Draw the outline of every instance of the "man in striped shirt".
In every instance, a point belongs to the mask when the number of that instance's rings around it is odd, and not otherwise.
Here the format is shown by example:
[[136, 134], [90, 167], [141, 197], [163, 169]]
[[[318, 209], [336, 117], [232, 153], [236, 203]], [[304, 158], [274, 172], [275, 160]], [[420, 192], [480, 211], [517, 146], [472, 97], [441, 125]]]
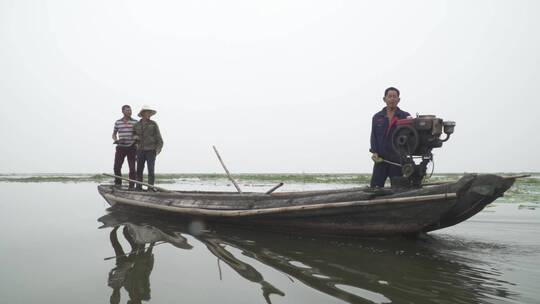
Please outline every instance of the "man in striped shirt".
[[[135, 165], [136, 157], [136, 148], [133, 133], [133, 127], [137, 121], [131, 117], [132, 113], [131, 107], [125, 104], [122, 108], [123, 117], [115, 122], [112, 137], [116, 145], [116, 150], [114, 164], [114, 174], [121, 177], [121, 169], [125, 158], [127, 157], [129, 169], [129, 178], [133, 180], [137, 178]], [[121, 186], [122, 180], [116, 177], [115, 182], [115, 186]], [[129, 181], [129, 188], [130, 190], [134, 189], [134, 183]]]

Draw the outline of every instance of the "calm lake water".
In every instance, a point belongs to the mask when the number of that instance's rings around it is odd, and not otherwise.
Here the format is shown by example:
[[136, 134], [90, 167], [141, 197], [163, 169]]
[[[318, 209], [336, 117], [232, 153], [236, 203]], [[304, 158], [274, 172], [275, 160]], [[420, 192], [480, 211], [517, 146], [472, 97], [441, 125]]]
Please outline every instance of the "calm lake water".
[[[303, 237], [181, 221], [171, 218], [121, 210], [107, 211], [108, 205], [98, 194], [94, 182], [67, 183], [47, 182], [28, 183], [0, 182], [0, 255], [2, 266], [0, 277], [0, 303], [293, 303], [540, 303], [540, 234], [539, 183], [533, 181], [515, 186], [506, 196], [468, 221], [417, 240], [395, 239], [367, 239]], [[190, 187], [212, 189], [231, 189], [227, 184], [207, 183]], [[297, 189], [341, 187], [337, 185], [295, 185]], [[166, 186], [172, 188], [190, 188], [184, 184]], [[270, 188], [263, 183], [254, 187]]]

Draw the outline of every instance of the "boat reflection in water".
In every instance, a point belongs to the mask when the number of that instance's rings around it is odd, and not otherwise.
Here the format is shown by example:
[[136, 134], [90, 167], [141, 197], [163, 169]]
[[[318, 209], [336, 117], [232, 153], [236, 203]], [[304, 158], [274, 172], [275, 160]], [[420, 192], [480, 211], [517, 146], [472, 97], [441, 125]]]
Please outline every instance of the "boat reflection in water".
[[[262, 271], [236, 257], [232, 252], [240, 251], [244, 260], [248, 257], [287, 275], [292, 281], [297, 280], [307, 286], [348, 303], [490, 303], [495, 298], [506, 298], [511, 299], [515, 297], [506, 287], [512, 284], [499, 280], [500, 273], [488, 264], [462, 258], [454, 249], [464, 246], [462, 242], [433, 238], [420, 240], [396, 239], [335, 239], [274, 234], [216, 225], [206, 226], [197, 222], [181, 222], [178, 218], [154, 217], [124, 210], [110, 210], [108, 214], [98, 219], [104, 225], [100, 228], [111, 228], [110, 240], [115, 253], [116, 264], [109, 274], [108, 284], [113, 290], [110, 303], [120, 303], [120, 289], [124, 286], [132, 303], [150, 300], [150, 274], [153, 268], [156, 245], [167, 243], [185, 251], [201, 244], [189, 244], [187, 237], [194, 242], [200, 242], [211, 253], [246, 280], [259, 284], [264, 300], [271, 304], [271, 296], [287, 297], [284, 291], [291, 286], [274, 286], [280, 283], [265, 281]], [[130, 247], [130, 252], [125, 253], [117, 238], [120, 230]]]

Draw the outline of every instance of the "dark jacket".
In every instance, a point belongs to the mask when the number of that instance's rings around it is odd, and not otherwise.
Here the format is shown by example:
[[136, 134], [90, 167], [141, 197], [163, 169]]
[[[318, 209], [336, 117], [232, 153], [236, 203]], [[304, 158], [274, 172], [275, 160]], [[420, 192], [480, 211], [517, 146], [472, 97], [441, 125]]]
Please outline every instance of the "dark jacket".
[[163, 142], [158, 125], [155, 121], [151, 120], [143, 121], [141, 118], [134, 126], [134, 138], [137, 145], [137, 150], [145, 151], [150, 150], [156, 150], [156, 154], [160, 152], [163, 146]]
[[391, 138], [392, 133], [396, 127], [397, 119], [404, 119], [411, 115], [407, 112], [403, 111], [399, 108], [397, 108], [393, 117], [392, 122], [389, 122], [385, 106], [381, 111], [376, 113], [372, 118], [371, 145], [370, 152], [376, 153], [383, 158], [389, 160], [399, 160], [399, 158], [394, 151], [392, 147]]

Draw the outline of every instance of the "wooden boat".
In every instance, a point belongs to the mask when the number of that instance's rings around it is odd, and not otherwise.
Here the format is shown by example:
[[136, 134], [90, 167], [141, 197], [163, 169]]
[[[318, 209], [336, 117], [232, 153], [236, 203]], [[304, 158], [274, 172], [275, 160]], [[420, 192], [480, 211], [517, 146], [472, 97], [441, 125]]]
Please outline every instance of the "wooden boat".
[[467, 174], [455, 182], [425, 186], [418, 188], [386, 189], [354, 188], [335, 190], [269, 193], [204, 192], [198, 191], [162, 191], [154, 192], [132, 191], [116, 188], [111, 185], [98, 185], [98, 191], [111, 206], [122, 205], [149, 209], [205, 221], [214, 221], [283, 231], [321, 234], [369, 236], [411, 235], [452, 226], [473, 216], [508, 190], [519, 176], [506, 177], [490, 174]]

